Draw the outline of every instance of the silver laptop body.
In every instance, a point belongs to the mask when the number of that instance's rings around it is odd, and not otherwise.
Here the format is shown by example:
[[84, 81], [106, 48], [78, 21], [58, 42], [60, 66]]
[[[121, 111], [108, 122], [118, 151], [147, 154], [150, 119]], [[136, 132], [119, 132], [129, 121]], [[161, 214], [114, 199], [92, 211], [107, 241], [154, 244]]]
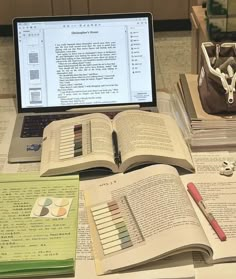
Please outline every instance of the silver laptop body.
[[[157, 110], [156, 97], [152, 17], [151, 13], [134, 13], [130, 14], [115, 14], [80, 16], [14, 18], [13, 25], [17, 89], [17, 116], [8, 156], [9, 163], [20, 162], [31, 162], [40, 161], [41, 152], [42, 130], [38, 134], [36, 120], [43, 115], [63, 115], [67, 117], [72, 117], [83, 113], [115, 111], [120, 111], [124, 109], [137, 108], [148, 110]], [[22, 130], [27, 118], [34, 124]]]

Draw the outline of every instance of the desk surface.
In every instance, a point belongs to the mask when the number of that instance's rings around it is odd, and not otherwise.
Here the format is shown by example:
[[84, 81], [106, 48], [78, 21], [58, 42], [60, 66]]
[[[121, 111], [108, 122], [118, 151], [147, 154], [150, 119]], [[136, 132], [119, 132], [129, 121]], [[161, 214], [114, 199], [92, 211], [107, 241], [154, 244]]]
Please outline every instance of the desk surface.
[[[0, 172], [24, 172], [33, 171], [38, 172], [38, 163], [33, 166], [33, 164], [7, 164], [7, 150], [9, 143], [9, 139], [13, 128], [15, 115], [14, 107], [14, 103], [12, 99], [5, 99], [0, 101], [0, 126], [1, 130], [0, 143]], [[80, 215], [81, 221], [79, 222], [81, 226], [80, 235], [78, 239], [78, 245], [83, 245], [83, 251], [77, 251], [76, 278], [80, 278], [79, 274], [83, 278], [98, 279], [103, 278], [96, 276], [92, 256], [90, 253], [90, 240], [87, 234], [88, 230], [88, 226], [86, 223], [84, 212], [82, 206]], [[231, 153], [225, 152], [221, 153], [217, 152], [217, 153], [212, 152], [210, 156], [209, 153], [197, 153], [193, 154], [196, 167], [198, 173], [204, 172], [205, 173], [218, 173], [218, 166], [224, 159], [231, 160], [236, 158], [236, 153]], [[230, 264], [217, 265], [207, 268], [199, 268], [195, 270], [196, 274], [195, 279], [207, 279], [211, 278], [218, 279], [224, 278], [229, 279], [236, 279], [236, 263]], [[160, 270], [156, 269], [148, 270], [141, 272], [133, 272], [130, 274], [124, 274], [112, 276], [108, 275], [105, 277], [108, 279], [115, 279], [157, 278], [164, 278], [164, 270], [162, 267]], [[184, 274], [182, 275], [191, 274], [192, 270], [190, 265], [187, 273], [186, 266], [182, 272], [180, 266], [178, 270]], [[167, 274], [172, 278], [177, 278], [178, 274], [167, 268], [165, 272], [170, 272], [173, 274]], [[80, 205], [83, 205], [83, 196], [81, 195]], [[196, 76], [192, 76], [193, 80], [195, 81]], [[82, 276], [85, 274], [89, 276], [86, 277]], [[184, 278], [190, 278], [189, 276]]]

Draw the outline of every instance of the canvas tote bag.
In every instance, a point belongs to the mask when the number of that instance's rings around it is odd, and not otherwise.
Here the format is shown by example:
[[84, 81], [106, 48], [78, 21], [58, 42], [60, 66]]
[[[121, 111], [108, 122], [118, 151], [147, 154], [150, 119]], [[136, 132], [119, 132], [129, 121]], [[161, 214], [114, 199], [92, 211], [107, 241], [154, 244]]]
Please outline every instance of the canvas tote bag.
[[203, 109], [210, 114], [232, 113], [236, 113], [236, 94], [235, 90], [236, 78], [236, 43], [227, 43], [217, 44], [210, 42], [204, 42], [201, 46], [201, 67], [200, 72], [198, 76], [198, 88], [199, 94]]

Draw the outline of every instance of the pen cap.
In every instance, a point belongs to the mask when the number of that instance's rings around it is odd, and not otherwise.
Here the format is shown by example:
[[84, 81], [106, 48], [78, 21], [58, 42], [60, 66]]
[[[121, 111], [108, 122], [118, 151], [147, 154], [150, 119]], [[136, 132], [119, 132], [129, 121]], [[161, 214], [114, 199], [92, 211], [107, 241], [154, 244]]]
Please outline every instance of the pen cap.
[[187, 184], [187, 188], [189, 192], [195, 201], [195, 202], [199, 203], [202, 199], [202, 196], [201, 195], [194, 184], [191, 182]]
[[215, 219], [211, 221], [211, 224], [219, 238], [220, 238], [221, 241], [225, 241], [226, 240], [226, 236], [224, 232]]

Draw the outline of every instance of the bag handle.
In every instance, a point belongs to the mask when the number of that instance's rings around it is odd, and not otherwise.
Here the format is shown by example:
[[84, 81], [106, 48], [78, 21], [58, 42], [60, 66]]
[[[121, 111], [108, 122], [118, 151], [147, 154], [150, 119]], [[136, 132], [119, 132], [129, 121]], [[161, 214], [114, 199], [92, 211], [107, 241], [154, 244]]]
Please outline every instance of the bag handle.
[[231, 80], [231, 84], [228, 84], [226, 77], [224, 73], [221, 73], [220, 69], [218, 68], [215, 70], [219, 73], [220, 77], [223, 87], [225, 90], [226, 91], [225, 94], [228, 94], [228, 100], [227, 100], [229, 104], [233, 104], [234, 102], [234, 96], [236, 81], [236, 74], [235, 72]]

